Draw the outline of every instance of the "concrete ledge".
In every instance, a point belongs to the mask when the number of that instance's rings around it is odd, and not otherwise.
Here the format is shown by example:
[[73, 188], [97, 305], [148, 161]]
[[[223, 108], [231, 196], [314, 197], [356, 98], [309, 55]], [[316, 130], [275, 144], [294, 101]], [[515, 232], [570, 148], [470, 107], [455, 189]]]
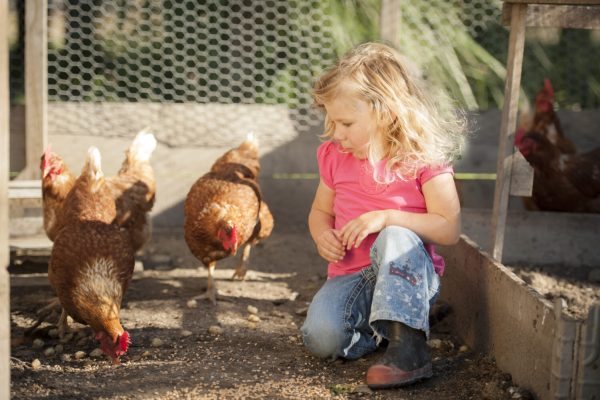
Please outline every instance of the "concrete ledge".
[[[600, 214], [588, 214], [532, 211], [515, 211], [508, 212], [503, 258], [504, 265], [561, 265], [580, 268], [600, 266], [600, 253], [597, 248], [600, 235]], [[491, 210], [483, 209], [463, 208], [462, 213], [463, 232], [471, 238], [475, 238], [479, 246], [488, 252], [491, 247]]]
[[515, 383], [535, 393], [542, 399], [595, 398], [582, 396], [586, 391], [591, 392], [600, 388], [600, 378], [598, 374], [600, 339], [594, 336], [600, 328], [599, 305], [592, 307], [588, 321], [578, 321], [568, 317], [557, 307], [543, 297], [503, 265], [494, 260], [463, 234], [457, 246], [439, 248], [439, 253], [445, 257], [447, 266], [442, 282], [441, 298], [451, 304], [458, 322], [454, 328], [455, 332], [474, 350], [487, 353], [494, 357], [499, 368], [510, 373]]

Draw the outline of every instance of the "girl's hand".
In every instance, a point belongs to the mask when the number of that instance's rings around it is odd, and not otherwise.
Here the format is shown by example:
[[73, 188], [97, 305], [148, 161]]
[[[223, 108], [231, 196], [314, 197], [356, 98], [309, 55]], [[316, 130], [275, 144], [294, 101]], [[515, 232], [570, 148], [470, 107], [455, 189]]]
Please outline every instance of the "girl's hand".
[[345, 255], [345, 251], [343, 246], [339, 235], [339, 231], [332, 229], [327, 229], [322, 232], [317, 238], [316, 242], [318, 253], [326, 260], [330, 262], [338, 262], [342, 260]]
[[361, 216], [350, 221], [342, 228], [341, 233], [342, 244], [344, 248], [349, 250], [353, 247], [359, 247], [362, 242], [369, 234], [378, 232], [384, 229], [386, 225], [387, 214], [385, 210], [379, 210], [377, 211], [373, 211], [362, 214]]

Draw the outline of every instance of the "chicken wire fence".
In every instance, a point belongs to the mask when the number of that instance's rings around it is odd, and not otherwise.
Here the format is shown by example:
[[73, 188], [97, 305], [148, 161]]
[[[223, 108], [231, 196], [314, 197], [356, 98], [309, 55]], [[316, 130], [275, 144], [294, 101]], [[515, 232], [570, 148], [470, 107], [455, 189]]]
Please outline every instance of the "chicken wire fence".
[[[48, 0], [48, 133], [129, 136], [149, 125], [162, 142], [171, 145], [195, 145], [214, 146], [235, 143], [249, 130], [272, 144], [287, 141], [296, 134], [321, 124], [320, 112], [312, 107], [310, 91], [314, 78], [337, 57], [346, 44], [339, 33], [356, 27], [341, 26], [335, 12], [354, 3], [343, 0], [235, 1], [221, 0]], [[433, 8], [430, 1], [401, 2], [402, 16], [399, 45], [408, 57], [418, 59], [425, 76], [434, 74], [439, 66], [450, 68], [438, 62], [440, 41], [447, 34], [441, 27], [451, 27], [466, 38], [474, 50], [470, 53], [450, 52], [443, 57], [455, 61], [461, 71], [454, 86], [469, 108], [484, 110], [502, 105], [504, 69], [509, 31], [501, 24], [502, 0], [454, 0]], [[574, 109], [598, 107], [600, 95], [600, 36], [595, 30], [529, 29], [523, 68], [523, 88], [531, 98], [547, 77], [552, 77], [559, 103]], [[11, 102], [20, 103], [23, 91], [24, 0], [11, 0], [10, 5], [12, 21], [11, 74]], [[368, 33], [362, 39], [377, 39]], [[426, 25], [434, 30], [420, 29]]]

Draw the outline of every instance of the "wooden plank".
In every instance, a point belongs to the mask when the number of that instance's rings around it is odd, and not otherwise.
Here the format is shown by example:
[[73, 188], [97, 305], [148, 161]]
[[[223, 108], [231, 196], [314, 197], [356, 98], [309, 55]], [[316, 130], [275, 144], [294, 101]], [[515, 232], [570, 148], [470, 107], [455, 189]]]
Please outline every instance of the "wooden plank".
[[25, 27], [26, 31], [25, 38], [25, 91], [26, 113], [26, 166], [20, 177], [26, 179], [40, 178], [39, 165], [39, 159], [47, 143], [47, 0], [26, 0], [25, 9]]
[[381, 0], [380, 19], [380, 38], [385, 42], [398, 49], [400, 34], [401, 10], [401, 0]]
[[496, 260], [501, 261], [506, 223], [506, 216], [508, 205], [512, 167], [512, 155], [514, 144], [514, 132], [516, 128], [516, 121], [525, 38], [525, 19], [527, 4], [514, 4], [512, 8], [507, 67], [507, 71], [504, 95], [505, 95], [502, 115], [497, 162], [497, 172], [492, 219], [492, 255]]
[[[600, 6], [577, 6], [565, 5], [561, 6], [555, 5], [528, 5], [526, 20], [526, 26], [531, 27], [562, 28], [587, 29], [600, 29]], [[510, 15], [511, 3], [505, 3], [503, 9], [502, 21], [504, 25], [510, 25]]]
[[485, 253], [480, 252], [477, 245], [463, 234], [457, 245], [437, 248], [446, 261], [446, 271], [442, 279], [440, 299], [449, 303], [452, 307], [456, 323], [453, 332], [459, 335], [469, 347], [479, 352], [487, 353], [494, 357], [499, 368], [503, 371], [510, 373], [514, 383], [535, 393], [539, 399], [555, 399], [550, 392], [553, 377], [551, 373], [552, 353], [556, 327], [556, 317], [551, 303], [529, 287], [520, 279], [503, 265], [494, 261]]
[[8, 38], [8, 0], [0, 0], [0, 399], [10, 399], [10, 292], [9, 275], [7, 269], [9, 261], [8, 232], [8, 198], [9, 150], [9, 84], [8, 57], [9, 53]]

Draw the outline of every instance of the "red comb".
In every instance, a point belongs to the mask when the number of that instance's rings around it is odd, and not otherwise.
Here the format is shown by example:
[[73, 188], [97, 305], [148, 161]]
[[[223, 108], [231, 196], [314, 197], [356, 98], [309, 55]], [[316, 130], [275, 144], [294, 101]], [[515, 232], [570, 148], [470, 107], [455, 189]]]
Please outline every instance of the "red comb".
[[49, 143], [44, 152], [44, 157], [47, 161], [50, 158], [51, 154], [51, 143], [50, 145]]
[[551, 83], [549, 79], [545, 79], [544, 82], [544, 88], [546, 92], [549, 96], [553, 98], [554, 96], [554, 91]]

